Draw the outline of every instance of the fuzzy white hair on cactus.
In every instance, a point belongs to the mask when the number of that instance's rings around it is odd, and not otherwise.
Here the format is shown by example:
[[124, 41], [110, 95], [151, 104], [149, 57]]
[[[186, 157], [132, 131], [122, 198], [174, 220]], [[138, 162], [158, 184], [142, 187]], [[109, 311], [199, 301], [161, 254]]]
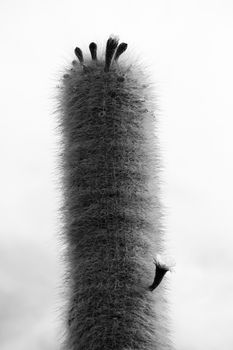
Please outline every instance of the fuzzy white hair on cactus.
[[174, 272], [176, 264], [175, 260], [176, 259], [172, 256], [157, 254], [155, 260], [154, 258], [154, 263], [156, 262], [161, 265], [164, 266], [166, 266], [170, 272]]
[[66, 248], [67, 277], [66, 282], [67, 292], [65, 350], [172, 350], [166, 308], [166, 288], [158, 287], [167, 271], [171, 270], [171, 264], [163, 257], [157, 256], [154, 262], [156, 266], [154, 283], [150, 286], [152, 256], [163, 250], [163, 230], [160, 224], [163, 212], [159, 197], [159, 178], [160, 157], [155, 135], [158, 110], [152, 84], [145, 68], [135, 62], [135, 57], [120, 59], [127, 48], [127, 44], [113, 35], [107, 40], [105, 53], [99, 52], [96, 42], [89, 43], [89, 54], [84, 54], [80, 47], [76, 47], [74, 51], [76, 59], [65, 69], [59, 96], [60, 108], [60, 117], [59, 122], [62, 135], [62, 161], [64, 202], [62, 207]]

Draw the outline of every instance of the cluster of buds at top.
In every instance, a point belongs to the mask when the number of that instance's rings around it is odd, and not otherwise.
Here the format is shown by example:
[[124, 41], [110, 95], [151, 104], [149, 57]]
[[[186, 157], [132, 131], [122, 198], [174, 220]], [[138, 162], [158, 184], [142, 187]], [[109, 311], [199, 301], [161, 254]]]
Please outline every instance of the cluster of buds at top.
[[[120, 43], [118, 46], [118, 38], [114, 37], [110, 37], [107, 41], [105, 55], [105, 62], [104, 71], [107, 72], [109, 71], [111, 66], [112, 60], [117, 61], [122, 53], [127, 49], [127, 44], [125, 43]], [[89, 48], [91, 55], [92, 60], [96, 61], [98, 60], [97, 55], [97, 44], [93, 42], [91, 42], [89, 46]], [[83, 55], [82, 50], [78, 47], [76, 47], [74, 51], [80, 63], [84, 68], [85, 70], [85, 64]]]

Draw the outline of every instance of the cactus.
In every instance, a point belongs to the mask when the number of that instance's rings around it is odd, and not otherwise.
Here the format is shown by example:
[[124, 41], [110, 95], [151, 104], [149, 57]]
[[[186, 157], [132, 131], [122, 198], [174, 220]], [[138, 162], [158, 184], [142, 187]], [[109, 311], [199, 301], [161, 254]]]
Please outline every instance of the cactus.
[[172, 349], [167, 321], [166, 302], [166, 287], [162, 278], [169, 268], [154, 260], [157, 272], [154, 278], [153, 257], [164, 252], [161, 202], [159, 198], [159, 180], [160, 160], [157, 140], [154, 132], [156, 125], [155, 106], [152, 85], [144, 71], [136, 62], [131, 64], [123, 60], [121, 55], [127, 48], [127, 43], [118, 44], [117, 37], [110, 37], [107, 42], [105, 57], [99, 57], [96, 43], [89, 44], [90, 57], [85, 60], [81, 48], [75, 48], [76, 59], [64, 74], [59, 97], [60, 111], [59, 123], [63, 140], [62, 163], [63, 174], [62, 179], [64, 198], [63, 208], [64, 224], [64, 238], [67, 245], [66, 251], [67, 271], [67, 294], [68, 302], [64, 350], [165, 350]]

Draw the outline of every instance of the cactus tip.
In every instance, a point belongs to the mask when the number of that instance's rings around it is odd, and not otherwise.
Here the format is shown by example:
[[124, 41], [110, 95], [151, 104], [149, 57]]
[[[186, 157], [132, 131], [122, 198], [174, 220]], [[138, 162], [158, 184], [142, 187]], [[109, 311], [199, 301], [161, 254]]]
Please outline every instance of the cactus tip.
[[78, 47], [76, 47], [74, 51], [76, 56], [77, 56], [78, 59], [81, 64], [83, 64], [84, 61], [83, 56], [82, 50]]
[[116, 49], [117, 48], [119, 39], [118, 38], [114, 36], [110, 36], [110, 37], [107, 42], [106, 46], [105, 61], [105, 66], [104, 71], [107, 72], [109, 71], [112, 59]]
[[125, 43], [121, 43], [118, 47], [116, 52], [115, 55], [114, 60], [117, 61], [120, 55], [126, 50], [128, 45]]
[[96, 43], [92, 42], [91, 42], [89, 46], [89, 49], [91, 54], [92, 60], [97, 60], [97, 47]]

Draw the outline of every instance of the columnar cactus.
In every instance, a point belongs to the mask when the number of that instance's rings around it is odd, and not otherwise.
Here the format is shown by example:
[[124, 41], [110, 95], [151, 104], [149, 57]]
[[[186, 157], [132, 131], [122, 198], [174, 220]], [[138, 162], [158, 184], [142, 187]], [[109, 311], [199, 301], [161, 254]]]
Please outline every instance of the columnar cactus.
[[120, 58], [128, 45], [124, 43], [118, 44], [118, 38], [110, 37], [107, 42], [105, 56], [100, 59], [95, 42], [90, 44], [90, 58], [84, 58], [81, 48], [75, 48], [75, 54], [78, 60], [74, 60], [64, 75], [59, 99], [60, 107], [60, 125], [63, 141], [63, 149], [62, 156], [64, 196], [63, 210], [64, 218], [64, 237], [67, 244], [68, 305], [67, 310], [66, 338], [64, 344], [64, 350], [163, 350], [172, 349], [167, 325], [166, 306], [166, 288], [162, 279], [168, 268], [155, 260], [156, 272], [154, 277], [153, 257], [163, 252], [163, 244], [162, 211], [159, 196], [159, 160], [157, 140], [154, 133], [156, 121], [156, 107], [151, 85], [142, 68], [136, 63], [130, 64]]

